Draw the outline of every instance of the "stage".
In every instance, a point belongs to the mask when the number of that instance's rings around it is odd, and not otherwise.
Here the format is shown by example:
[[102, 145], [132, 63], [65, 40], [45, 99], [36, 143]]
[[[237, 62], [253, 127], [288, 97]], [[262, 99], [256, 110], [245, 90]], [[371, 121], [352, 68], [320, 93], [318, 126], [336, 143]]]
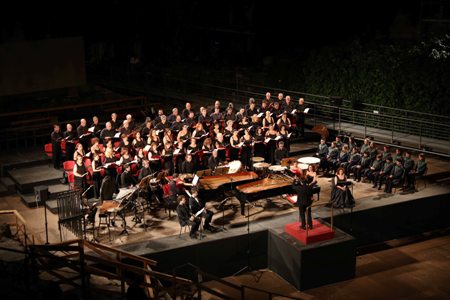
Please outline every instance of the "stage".
[[[298, 221], [298, 209], [282, 195], [261, 199], [254, 202], [254, 206], [246, 206], [246, 216], [241, 216], [239, 209], [239, 201], [234, 197], [225, 203], [224, 210], [219, 206], [220, 200], [208, 202], [207, 206], [214, 212], [213, 223], [219, 230], [215, 233], [205, 232], [205, 237], [201, 240], [192, 240], [184, 230], [179, 238], [180, 227], [175, 212], [170, 215], [164, 209], [145, 211], [143, 221], [149, 228], [141, 228], [142, 224], [133, 222], [133, 213], [126, 216], [128, 235], [121, 235], [123, 228], [119, 219], [115, 227], [110, 227], [110, 234], [105, 226], [101, 227], [97, 239], [102, 243], [158, 260], [160, 271], [171, 272], [179, 266], [180, 275], [189, 276], [189, 271], [181, 266], [189, 262], [212, 274], [222, 277], [231, 275], [248, 265], [253, 269], [268, 268], [275, 271], [298, 289], [303, 290], [353, 277], [356, 257], [364, 247], [390, 239], [402, 237], [436, 228], [445, 228], [450, 225], [447, 217], [450, 211], [449, 165], [447, 161], [430, 157], [428, 177], [423, 181], [418, 182], [418, 191], [411, 194], [403, 194], [399, 189], [392, 194], [386, 194], [371, 187], [369, 183], [353, 183], [353, 192], [356, 202], [355, 209], [334, 210], [335, 239], [327, 241], [305, 245], [293, 240], [285, 234], [283, 229], [285, 224]], [[47, 204], [48, 209], [49, 241], [55, 243], [60, 241], [60, 235], [55, 207], [50, 206], [55, 195], [68, 186], [57, 182], [62, 176], [62, 170], [54, 170], [47, 164], [33, 164], [8, 168], [4, 167], [4, 171], [11, 175], [16, 191], [27, 193], [28, 202], [16, 193], [1, 197], [0, 209], [16, 209], [24, 216], [30, 229], [41, 241], [45, 241], [44, 220], [44, 209], [42, 205], [36, 208], [36, 198], [32, 190], [35, 185], [48, 185], [50, 193], [50, 200]], [[324, 207], [313, 208], [313, 218], [327, 224], [331, 223], [331, 209]], [[318, 177], [321, 188], [320, 202], [327, 202], [330, 196], [331, 187], [330, 183], [331, 177]], [[343, 254], [344, 260], [334, 263], [326, 258], [332, 256], [336, 251]], [[332, 268], [332, 276], [315, 276], [315, 271], [326, 272], [326, 268]], [[75, 238], [72, 232], [64, 230], [63, 239]], [[310, 260], [327, 263], [314, 266], [306, 262]], [[247, 251], [250, 250], [250, 258], [248, 261]]]

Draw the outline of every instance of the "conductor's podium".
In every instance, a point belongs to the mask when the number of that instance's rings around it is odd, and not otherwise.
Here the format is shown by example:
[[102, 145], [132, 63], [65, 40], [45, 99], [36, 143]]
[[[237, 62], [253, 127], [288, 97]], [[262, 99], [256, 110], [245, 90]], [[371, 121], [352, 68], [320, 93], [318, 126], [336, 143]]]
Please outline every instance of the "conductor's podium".
[[295, 222], [286, 224], [284, 228], [285, 232], [305, 245], [313, 243], [320, 242], [332, 239], [335, 235], [335, 232], [327, 225], [323, 224], [316, 220], [313, 220], [313, 229], [304, 230], [300, 228], [300, 222]]

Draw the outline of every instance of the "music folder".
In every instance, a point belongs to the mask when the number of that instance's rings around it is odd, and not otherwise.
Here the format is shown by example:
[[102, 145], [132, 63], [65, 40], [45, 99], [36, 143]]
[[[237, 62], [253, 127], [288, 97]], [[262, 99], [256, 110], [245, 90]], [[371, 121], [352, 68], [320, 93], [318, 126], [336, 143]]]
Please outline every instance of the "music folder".
[[310, 108], [305, 108], [304, 113], [307, 114], [309, 112]]
[[196, 186], [199, 180], [199, 176], [195, 175], [192, 181], [192, 185], [195, 186]]

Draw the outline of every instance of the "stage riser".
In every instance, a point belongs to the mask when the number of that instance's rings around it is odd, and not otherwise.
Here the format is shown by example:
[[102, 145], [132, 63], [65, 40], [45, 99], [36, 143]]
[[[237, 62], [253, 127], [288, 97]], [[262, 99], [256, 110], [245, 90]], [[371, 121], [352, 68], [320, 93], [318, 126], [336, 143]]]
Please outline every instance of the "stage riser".
[[268, 260], [268, 268], [280, 275], [280, 276], [300, 290], [305, 290], [336, 282], [350, 279], [355, 276], [356, 257], [355, 240], [351, 237], [342, 233], [338, 232], [336, 238], [327, 242], [318, 243], [306, 246], [301, 245], [300, 243], [286, 233], [280, 234], [270, 233], [269, 238], [268, 250], [269, 255]]
[[[356, 257], [355, 242], [351, 236], [339, 231], [335, 239], [328, 241], [305, 246], [286, 234], [270, 230], [264, 230], [250, 234], [250, 262], [251, 270], [269, 268], [299, 289], [303, 290], [342, 280], [346, 280], [354, 277]], [[196, 280], [194, 268], [185, 265], [189, 263], [198, 266], [201, 270], [218, 277], [224, 277], [232, 275], [247, 265], [247, 248], [248, 238], [246, 234], [232, 237], [200, 243], [189, 246], [160, 251], [153, 249], [153, 253], [144, 256], [158, 261], [158, 266], [153, 269], [164, 272], [175, 273], [176, 275]]]
[[[450, 226], [450, 193], [437, 196], [429, 197], [389, 205], [356, 212], [339, 215], [334, 217], [334, 225], [344, 231], [350, 234], [356, 238], [358, 247], [364, 246], [398, 238], [406, 237], [441, 228], [446, 228]], [[330, 222], [329, 217], [325, 221]]]

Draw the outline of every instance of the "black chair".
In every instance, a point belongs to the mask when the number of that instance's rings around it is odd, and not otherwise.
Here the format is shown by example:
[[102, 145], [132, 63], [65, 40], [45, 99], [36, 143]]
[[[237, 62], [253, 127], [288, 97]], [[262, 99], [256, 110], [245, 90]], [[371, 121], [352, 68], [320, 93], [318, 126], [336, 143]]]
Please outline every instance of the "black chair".
[[99, 241], [96, 239], [95, 232], [95, 217], [98, 209], [97, 206], [94, 206], [85, 217], [84, 222], [84, 229], [85, 239], [88, 229], [88, 225], [92, 225], [90, 229], [92, 230], [92, 237], [91, 241]]

